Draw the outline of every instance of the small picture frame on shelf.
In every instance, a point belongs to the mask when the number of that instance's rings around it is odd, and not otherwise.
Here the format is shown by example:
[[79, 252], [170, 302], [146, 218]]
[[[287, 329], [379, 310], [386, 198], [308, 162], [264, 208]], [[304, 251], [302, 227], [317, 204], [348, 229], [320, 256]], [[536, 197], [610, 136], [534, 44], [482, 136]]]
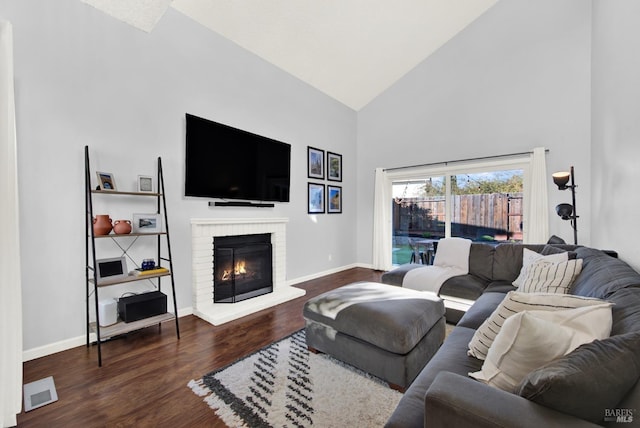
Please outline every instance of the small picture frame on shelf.
[[324, 184], [308, 183], [308, 213], [312, 214], [325, 213], [325, 201], [324, 196], [325, 188]]
[[335, 153], [327, 152], [327, 179], [330, 181], [335, 181], [342, 182], [342, 155]]
[[96, 171], [97, 176], [99, 185], [99, 190], [108, 191], [113, 191], [117, 190], [116, 187], [114, 175], [111, 173]]
[[338, 186], [334, 186], [328, 185], [327, 188], [327, 213], [342, 213], [342, 187]]
[[133, 233], [160, 233], [162, 228], [161, 221], [161, 214], [133, 214]]
[[138, 192], [143, 192], [152, 193], [153, 191], [153, 177], [144, 175], [138, 175]]
[[126, 262], [126, 258], [124, 256], [120, 257], [100, 259], [96, 260], [95, 278], [98, 282], [106, 280], [118, 280], [126, 278], [128, 276], [128, 272]]
[[308, 146], [308, 178], [319, 179], [324, 180], [324, 150], [319, 149]]

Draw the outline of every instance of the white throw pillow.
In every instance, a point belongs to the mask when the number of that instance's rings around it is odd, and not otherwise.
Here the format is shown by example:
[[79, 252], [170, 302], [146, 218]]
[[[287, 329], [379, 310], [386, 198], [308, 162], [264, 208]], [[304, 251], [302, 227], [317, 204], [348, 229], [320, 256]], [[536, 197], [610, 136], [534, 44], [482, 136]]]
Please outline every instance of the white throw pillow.
[[534, 310], [555, 311], [581, 307], [605, 304], [611, 306], [612, 304], [603, 300], [566, 294], [546, 293], [525, 293], [517, 291], [512, 291], [507, 294], [503, 300], [494, 311], [480, 326], [469, 343], [469, 348], [468, 355], [484, 360], [490, 347], [506, 319], [516, 314], [526, 310]]
[[437, 249], [433, 265], [443, 267], [456, 267], [467, 273], [469, 269], [469, 254], [472, 241], [468, 239], [455, 237], [453, 238], [447, 238], [439, 240]]
[[528, 269], [527, 274], [518, 290], [524, 292], [538, 292], [566, 294], [576, 278], [581, 271], [583, 259], [573, 259], [558, 263], [553, 263], [543, 260], [539, 260], [533, 263]]
[[610, 304], [600, 305], [552, 312], [546, 311], [525, 311], [515, 315], [506, 320], [489, 351], [481, 371], [468, 374], [477, 380], [512, 393], [528, 373], [559, 357], [566, 355], [581, 345], [598, 339], [602, 340], [610, 335], [612, 320]]
[[524, 248], [523, 251], [523, 258], [522, 267], [519, 276], [513, 281], [512, 285], [516, 287], [521, 286], [526, 276], [530, 265], [539, 260], [544, 260], [555, 263], [566, 261], [568, 260], [568, 252], [557, 253], [548, 255], [543, 255], [534, 251]]

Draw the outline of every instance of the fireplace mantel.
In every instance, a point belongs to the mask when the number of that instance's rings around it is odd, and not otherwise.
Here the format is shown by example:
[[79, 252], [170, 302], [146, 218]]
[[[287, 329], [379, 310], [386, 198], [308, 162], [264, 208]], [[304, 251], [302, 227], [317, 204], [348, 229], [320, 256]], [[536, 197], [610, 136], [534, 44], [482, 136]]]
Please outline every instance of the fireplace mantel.
[[[299, 297], [304, 295], [307, 291], [286, 285], [286, 226], [288, 222], [287, 218], [213, 218], [209, 219], [192, 219], [192, 271], [193, 285], [192, 289], [193, 311], [195, 315], [215, 325], [219, 325]], [[263, 234], [270, 233], [273, 250], [273, 292], [236, 303], [213, 303], [213, 237], [255, 234]]]

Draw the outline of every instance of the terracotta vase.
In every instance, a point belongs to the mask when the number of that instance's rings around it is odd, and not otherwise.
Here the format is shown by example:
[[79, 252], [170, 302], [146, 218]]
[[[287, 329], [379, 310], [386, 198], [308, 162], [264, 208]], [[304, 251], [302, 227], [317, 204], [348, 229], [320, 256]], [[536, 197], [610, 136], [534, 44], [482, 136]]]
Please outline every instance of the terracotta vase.
[[114, 233], [119, 234], [128, 234], [131, 232], [132, 228], [131, 222], [128, 220], [115, 220], [113, 224], [113, 229]]
[[112, 221], [108, 215], [97, 215], [93, 220], [93, 229], [95, 235], [108, 235], [111, 231], [113, 227], [112, 225]]

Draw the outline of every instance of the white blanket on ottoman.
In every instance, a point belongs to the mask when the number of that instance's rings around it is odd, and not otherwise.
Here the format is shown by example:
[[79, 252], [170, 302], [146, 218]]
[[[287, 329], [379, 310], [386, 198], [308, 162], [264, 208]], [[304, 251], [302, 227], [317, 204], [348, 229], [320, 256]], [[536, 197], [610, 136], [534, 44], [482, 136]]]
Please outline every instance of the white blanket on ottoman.
[[467, 274], [469, 270], [469, 253], [472, 241], [464, 238], [446, 238], [439, 241], [437, 250], [433, 266], [426, 266], [408, 271], [404, 277], [402, 286], [406, 288], [437, 293], [444, 282], [451, 277], [461, 275]]

